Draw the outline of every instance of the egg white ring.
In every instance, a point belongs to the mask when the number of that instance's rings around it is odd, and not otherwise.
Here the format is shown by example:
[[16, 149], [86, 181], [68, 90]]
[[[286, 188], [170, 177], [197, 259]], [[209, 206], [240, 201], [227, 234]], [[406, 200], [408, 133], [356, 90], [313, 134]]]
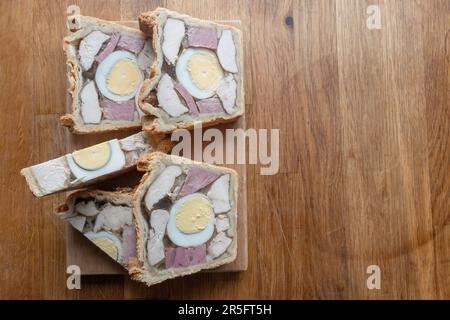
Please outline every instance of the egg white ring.
[[96, 170], [88, 170], [84, 169], [77, 165], [73, 158], [72, 154], [67, 155], [67, 160], [71, 171], [75, 177], [83, 182], [91, 180], [96, 178], [119, 170], [123, 168], [126, 163], [124, 154], [120, 147], [120, 142], [116, 139], [108, 141], [111, 149], [111, 154], [109, 159], [107, 163], [102, 167]]
[[[124, 50], [120, 50], [112, 53], [108, 56], [98, 65], [95, 76], [95, 81], [99, 90], [102, 94], [102, 95], [111, 100], [117, 102], [122, 102], [127, 101], [135, 97], [143, 81], [143, 76], [142, 72], [138, 66], [136, 57], [131, 53]], [[118, 95], [111, 92], [108, 88], [106, 79], [111, 70], [116, 63], [123, 59], [127, 59], [132, 60], [140, 74], [140, 81], [137, 85], [133, 93], [128, 95]]]
[[215, 217], [211, 203], [211, 217], [206, 228], [201, 231], [196, 233], [188, 234], [184, 233], [177, 228], [176, 223], [176, 215], [178, 210], [180, 206], [190, 199], [194, 197], [202, 197], [206, 198], [210, 202], [209, 198], [202, 194], [198, 193], [195, 193], [182, 198], [175, 203], [171, 208], [170, 213], [169, 220], [167, 226], [167, 234], [170, 240], [176, 245], [182, 247], [193, 247], [201, 245], [207, 242], [212, 236], [214, 232], [214, 225]]
[[85, 237], [92, 241], [96, 239], [102, 238], [106, 238], [112, 240], [116, 246], [118, 252], [118, 256], [116, 261], [122, 261], [122, 244], [118, 237], [112, 233], [111, 232], [103, 231], [96, 233], [92, 231], [89, 231], [84, 234]]
[[[192, 79], [189, 71], [188, 70], [187, 64], [192, 55], [197, 54], [204, 54], [209, 55], [215, 57], [220, 68], [217, 56], [213, 51], [205, 49], [198, 49], [188, 48], [182, 52], [178, 60], [176, 67], [176, 75], [178, 80], [186, 89], [192, 96], [198, 99], [204, 99], [212, 97], [215, 93], [216, 88], [209, 90], [205, 90], [198, 88]], [[217, 85], [219, 84], [221, 79], [217, 80]], [[223, 70], [222, 73], [223, 76]]]

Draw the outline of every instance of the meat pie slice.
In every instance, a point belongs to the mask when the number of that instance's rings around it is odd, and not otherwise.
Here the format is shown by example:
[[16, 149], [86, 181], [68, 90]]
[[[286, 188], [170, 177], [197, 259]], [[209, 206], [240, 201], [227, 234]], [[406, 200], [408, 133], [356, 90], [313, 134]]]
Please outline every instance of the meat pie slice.
[[146, 155], [138, 161], [138, 170], [147, 172], [143, 177], [134, 195], [132, 204], [136, 227], [138, 260], [131, 262], [129, 271], [133, 279], [152, 285], [169, 279], [198, 272], [201, 270], [214, 268], [234, 261], [237, 253], [237, 234], [236, 230], [238, 191], [238, 175], [234, 170], [193, 161], [185, 158], [155, 152]]
[[139, 97], [139, 105], [142, 111], [150, 116], [143, 118], [143, 129], [152, 132], [171, 132], [179, 128], [192, 129], [195, 124], [201, 123], [203, 127], [234, 121], [245, 112], [243, 50], [241, 31], [233, 27], [212, 22], [198, 19], [161, 8], [154, 11], [143, 13], [139, 16], [140, 28], [145, 34], [153, 39], [153, 43], [155, 54], [155, 60], [151, 71], [152, 77], [144, 81]]

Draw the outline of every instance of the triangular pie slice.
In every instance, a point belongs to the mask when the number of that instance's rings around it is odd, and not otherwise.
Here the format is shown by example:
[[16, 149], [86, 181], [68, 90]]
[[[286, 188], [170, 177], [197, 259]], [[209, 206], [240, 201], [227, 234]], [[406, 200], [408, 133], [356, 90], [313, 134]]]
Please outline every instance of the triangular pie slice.
[[131, 202], [133, 193], [131, 189], [116, 190], [118, 191], [86, 190], [73, 192], [66, 198], [66, 203], [58, 207], [58, 216], [69, 223], [111, 258], [127, 269], [130, 258], [136, 259], [136, 236], [135, 227], [132, 220], [132, 213]]

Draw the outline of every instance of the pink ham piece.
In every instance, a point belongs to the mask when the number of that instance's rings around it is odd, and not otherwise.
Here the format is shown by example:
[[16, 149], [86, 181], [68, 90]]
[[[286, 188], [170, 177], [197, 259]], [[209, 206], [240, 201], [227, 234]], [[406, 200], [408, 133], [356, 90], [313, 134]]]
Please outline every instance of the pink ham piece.
[[202, 47], [207, 48], [212, 50], [216, 50], [218, 43], [217, 36], [217, 32], [214, 28], [198, 27], [189, 27], [187, 32], [188, 46], [193, 47]]
[[126, 226], [123, 231], [122, 235], [123, 243], [123, 262], [126, 266], [128, 263], [130, 258], [137, 257], [136, 246], [136, 235], [135, 228], [132, 226]]
[[120, 48], [133, 52], [134, 54], [138, 54], [143, 48], [145, 43], [145, 38], [133, 37], [125, 35], [122, 35], [117, 45]]
[[190, 248], [184, 248], [187, 252], [188, 259], [189, 261], [189, 265], [196, 265], [207, 262], [206, 261], [206, 244], [204, 244], [199, 246]]
[[198, 117], [199, 113], [197, 107], [197, 106], [193, 98], [189, 93], [184, 87], [182, 84], [178, 83], [174, 85], [175, 89], [184, 100], [189, 109], [190, 114], [194, 117]]
[[192, 266], [206, 262], [206, 244], [204, 244], [199, 246], [186, 248], [181, 247], [173, 248], [166, 248], [165, 253], [165, 262], [166, 268], [176, 268]]
[[175, 259], [176, 253], [176, 248], [170, 248], [170, 247], [165, 249], [165, 264], [166, 268], [170, 268], [173, 267]]
[[179, 198], [186, 196], [195, 192], [207, 186], [219, 178], [220, 174], [213, 172], [200, 168], [193, 167], [195, 168], [190, 169], [180, 191], [176, 197]]
[[208, 113], [222, 113], [225, 111], [224, 110], [219, 99], [220, 98], [214, 97], [210, 98], [204, 99], [197, 101], [197, 105], [199, 110], [201, 114]]
[[114, 51], [118, 43], [121, 36], [120, 33], [115, 32], [115, 33], [112, 34], [110, 39], [108, 43], [105, 47], [95, 58], [95, 60], [99, 63], [101, 62]]
[[185, 248], [180, 247], [176, 248], [175, 258], [174, 259], [173, 266], [174, 268], [187, 267], [189, 266], [188, 248]]
[[133, 121], [134, 119], [135, 102], [134, 99], [121, 103], [116, 102], [104, 99], [101, 103], [103, 110], [103, 115], [106, 120], [125, 121]]

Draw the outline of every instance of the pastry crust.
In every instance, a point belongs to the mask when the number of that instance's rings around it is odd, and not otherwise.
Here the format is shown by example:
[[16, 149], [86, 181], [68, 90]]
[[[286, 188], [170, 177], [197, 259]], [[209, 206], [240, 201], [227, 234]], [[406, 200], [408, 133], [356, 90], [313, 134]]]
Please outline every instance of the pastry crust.
[[29, 188], [35, 197], [41, 197], [46, 195], [39, 186], [33, 174], [32, 175], [31, 167], [23, 168], [20, 172], [25, 178]]
[[[115, 23], [91, 17], [78, 15], [73, 15], [68, 17], [67, 23], [68, 35], [64, 38], [63, 47], [66, 57], [67, 71], [69, 86], [68, 91], [71, 101], [71, 113], [64, 115], [60, 118], [61, 125], [68, 127], [71, 132], [78, 134], [93, 134], [103, 132], [125, 131], [126, 130], [138, 129], [142, 127], [140, 120], [132, 121], [119, 121], [103, 120], [98, 124], [85, 124], [81, 116], [80, 111], [81, 102], [79, 96], [83, 81], [83, 76], [81, 66], [77, 54], [77, 47], [82, 38], [83, 38], [93, 31], [97, 30], [107, 34], [111, 34], [116, 31], [129, 36], [146, 36], [141, 31]], [[136, 108], [138, 105], [138, 93], [135, 98]]]
[[[130, 258], [129, 265], [129, 272], [132, 278], [145, 283], [149, 286], [159, 283], [172, 278], [179, 277], [191, 274], [207, 269], [211, 269], [235, 261], [237, 254], [237, 234], [236, 230], [238, 191], [238, 176], [237, 172], [231, 169], [193, 161], [189, 159], [165, 154], [158, 152], [153, 152], [145, 155], [140, 158], [137, 165], [138, 170], [147, 172], [143, 177], [133, 196], [132, 202], [133, 214], [133, 219], [136, 227], [137, 241], [137, 252], [138, 258], [134, 260]], [[146, 260], [146, 245], [149, 228], [142, 211], [141, 204], [146, 193], [148, 187], [159, 174], [163, 168], [169, 165], [191, 166], [200, 167], [223, 174], [230, 174], [230, 202], [232, 202], [231, 211], [229, 215], [231, 218], [231, 224], [234, 228], [232, 242], [226, 252], [220, 257], [215, 260], [201, 264], [182, 268], [175, 268], [164, 270], [157, 270], [150, 268]]]
[[[240, 30], [231, 26], [224, 25], [209, 21], [197, 19], [187, 15], [182, 14], [162, 8], [158, 8], [150, 12], [142, 13], [139, 18], [139, 22], [140, 28], [145, 34], [153, 39], [153, 47], [155, 52], [156, 58], [151, 67], [150, 78], [145, 80], [138, 94], [139, 98], [138, 105], [143, 112], [151, 116], [143, 121], [143, 130], [150, 132], [162, 132], [169, 133], [179, 129], [185, 129], [189, 130], [193, 129], [195, 124], [201, 123], [204, 128], [213, 126], [218, 124], [232, 122], [241, 116], [245, 111], [244, 70], [243, 59], [244, 61], [242, 35]], [[164, 59], [161, 47], [161, 41], [163, 34], [163, 25], [169, 17], [182, 20], [192, 26], [212, 27], [218, 30], [231, 30], [236, 49], [237, 61], [239, 68], [239, 72], [236, 77], [237, 85], [236, 112], [232, 114], [218, 115], [201, 115], [197, 118], [193, 119], [190, 115], [184, 115], [174, 118], [170, 117], [160, 108], [145, 99], [152, 91], [157, 90], [157, 86], [162, 75], [162, 67]]]

